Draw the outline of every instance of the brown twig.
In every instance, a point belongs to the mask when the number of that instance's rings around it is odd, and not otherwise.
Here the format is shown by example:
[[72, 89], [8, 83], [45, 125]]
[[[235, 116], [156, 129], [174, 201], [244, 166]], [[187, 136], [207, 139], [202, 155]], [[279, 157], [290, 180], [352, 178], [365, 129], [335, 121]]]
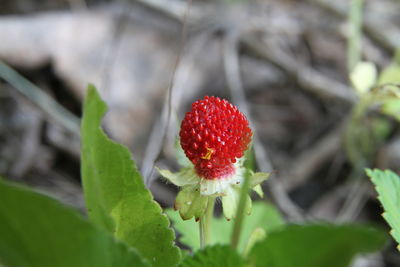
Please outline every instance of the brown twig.
[[270, 62], [286, 71], [302, 88], [325, 100], [338, 100], [344, 103], [352, 104], [356, 102], [357, 97], [353, 91], [347, 86], [341, 83], [331, 79], [312, 69], [307, 66], [301, 64], [278, 48], [269, 46], [263, 42], [253, 34], [247, 34], [242, 37], [241, 42], [244, 47], [257, 57], [263, 60]]
[[[240, 75], [240, 70], [238, 50], [238, 36], [236, 33], [232, 33], [225, 36], [224, 49], [224, 69], [228, 87], [232, 96], [232, 100], [246, 115], [252, 125], [252, 128], [255, 129], [246, 101], [245, 95]], [[269, 186], [270, 192], [279, 207], [293, 220], [299, 221], [304, 219], [303, 211], [292, 202], [280, 183], [278, 179], [271, 178], [269, 181]], [[256, 161], [261, 171], [266, 172], [272, 172], [272, 165], [269, 159], [269, 156], [267, 152], [260, 141], [256, 130], [253, 137], [253, 138]]]
[[167, 136], [167, 133], [171, 119], [172, 109], [172, 102], [173, 88], [175, 77], [182, 55], [184, 51], [184, 47], [187, 36], [187, 19], [189, 15], [190, 8], [192, 4], [192, 0], [188, 0], [187, 3], [186, 11], [184, 14], [181, 35], [180, 45], [174, 66], [173, 71], [167, 91], [167, 97], [165, 100], [160, 118], [153, 128], [145, 151], [144, 158], [141, 170], [144, 178], [145, 182], [148, 186], [151, 181], [151, 177], [154, 170], [154, 165], [161, 152], [162, 148]]
[[[396, 40], [397, 37], [387, 33], [386, 29], [383, 27], [377, 27], [375, 23], [372, 23], [368, 20], [363, 20], [363, 29], [369, 37], [385, 49], [389, 51], [394, 51], [399, 44], [398, 40]], [[340, 18], [345, 19], [347, 18], [347, 12], [346, 8], [341, 7], [333, 1], [325, 0], [307, 0], [312, 3], [316, 4], [330, 12]]]
[[306, 182], [317, 169], [323, 163], [334, 156], [341, 148], [342, 142], [342, 135], [346, 125], [348, 119], [344, 119], [342, 123], [337, 127], [331, 131], [312, 146], [303, 152], [293, 160], [294, 164], [290, 170], [284, 185], [285, 190], [290, 191], [298, 187]]

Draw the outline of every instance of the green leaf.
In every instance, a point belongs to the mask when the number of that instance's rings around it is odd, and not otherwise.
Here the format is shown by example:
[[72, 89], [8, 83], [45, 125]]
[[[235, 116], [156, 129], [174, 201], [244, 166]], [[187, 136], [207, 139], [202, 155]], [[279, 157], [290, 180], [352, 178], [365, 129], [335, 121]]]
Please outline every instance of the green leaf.
[[381, 85], [391, 83], [400, 83], [400, 66], [396, 64], [392, 64], [383, 70], [379, 78], [378, 85]]
[[54, 267], [68, 267], [72, 266], [81, 267], [94, 266], [98, 267], [105, 266], [150, 266], [143, 262], [135, 251], [124, 244], [113, 239], [111, 235], [94, 227], [75, 211], [62, 205], [55, 200], [22, 187], [10, 184], [0, 179], [0, 266], [2, 262], [7, 266], [17, 267], [21, 266]]
[[249, 255], [249, 262], [255, 266], [270, 267], [290, 267], [294, 266], [299, 267], [340, 267], [349, 266], [352, 259], [357, 253], [364, 253], [376, 251], [384, 245], [386, 240], [385, 234], [381, 231], [366, 227], [357, 225], [344, 225], [338, 226], [325, 224], [327, 225], [290, 225], [280, 230], [271, 233], [261, 242], [255, 244]]
[[[383, 216], [392, 229], [390, 233], [397, 242], [399, 244], [400, 244], [400, 177], [392, 171], [388, 170], [383, 171], [376, 169], [372, 170], [367, 168], [366, 173], [371, 179], [375, 186], [376, 190], [378, 194], [378, 198], [382, 205], [384, 209]], [[398, 248], [400, 251], [400, 246], [398, 244]]]
[[154, 201], [150, 192], [145, 186], [128, 149], [125, 147], [110, 140], [101, 129], [101, 120], [107, 109], [106, 105], [100, 98], [95, 88], [89, 85], [85, 102], [81, 129], [82, 141], [82, 177], [85, 197], [89, 218], [92, 222], [114, 234], [116, 238], [124, 241], [129, 245], [138, 249], [141, 254], [156, 266], [172, 266], [180, 261], [180, 251], [173, 243], [175, 238], [173, 230], [169, 228], [169, 222], [159, 205]]
[[[282, 227], [285, 223], [282, 217], [275, 207], [264, 202], [253, 202], [252, 211], [251, 215], [244, 218], [243, 227], [238, 250], [243, 251], [252, 232], [259, 227], [265, 230], [267, 234], [272, 231]], [[177, 212], [171, 209], [165, 211], [172, 221], [176, 229], [181, 233], [180, 242], [190, 247], [194, 250], [200, 249], [199, 244], [198, 223], [193, 220], [183, 221]], [[212, 225], [212, 231], [210, 243], [213, 244], [229, 244], [230, 242], [231, 234], [233, 226], [233, 221], [228, 221], [223, 218], [213, 218]]]
[[369, 91], [375, 84], [377, 76], [377, 72], [376, 68], [374, 64], [370, 62], [359, 62], [354, 68], [350, 75], [350, 79], [352, 83], [354, 88], [361, 94], [363, 94]]
[[207, 247], [204, 249], [200, 250], [192, 256], [187, 256], [184, 260], [179, 266], [184, 267], [239, 267], [244, 266], [244, 260], [238, 255], [236, 251], [229, 246], [215, 245], [216, 246]]

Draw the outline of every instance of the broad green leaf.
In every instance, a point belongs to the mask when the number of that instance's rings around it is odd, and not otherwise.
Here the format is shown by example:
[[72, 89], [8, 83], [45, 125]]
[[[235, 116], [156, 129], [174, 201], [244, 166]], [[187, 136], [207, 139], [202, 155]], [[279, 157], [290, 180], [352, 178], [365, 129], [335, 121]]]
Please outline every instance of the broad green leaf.
[[62, 205], [55, 200], [27, 189], [21, 186], [13, 185], [0, 179], [0, 266], [2, 262], [7, 266], [17, 267], [21, 266], [42, 267], [82, 267], [93, 266], [100, 267], [147, 266], [133, 249], [116, 240], [109, 234], [96, 228], [83, 218], [75, 211]]
[[374, 64], [370, 62], [359, 62], [351, 73], [350, 75], [350, 79], [352, 83], [354, 88], [361, 94], [365, 93], [375, 85], [376, 80], [377, 76], [377, 72], [376, 68]]
[[[243, 228], [239, 245], [239, 250], [243, 251], [246, 246], [248, 239], [254, 230], [259, 227], [265, 230], [267, 234], [272, 231], [284, 225], [285, 223], [279, 212], [271, 205], [264, 202], [254, 202], [251, 215], [244, 217]], [[165, 211], [172, 221], [176, 229], [181, 233], [180, 242], [190, 247], [194, 250], [199, 249], [199, 228], [198, 223], [193, 220], [184, 221], [180, 218], [179, 213], [171, 209]], [[230, 244], [231, 233], [233, 226], [233, 221], [228, 221], [223, 218], [213, 218], [211, 240], [211, 244]]]
[[327, 225], [290, 225], [280, 230], [275, 231], [271, 233], [262, 241], [254, 245], [249, 255], [248, 261], [254, 266], [271, 267], [290, 267], [294, 266], [299, 267], [342, 267], [349, 266], [352, 259], [356, 254], [372, 252], [380, 249], [385, 243], [386, 237], [383, 232], [366, 227], [357, 225], [344, 225], [338, 226], [325, 224]]
[[193, 256], [189, 256], [184, 259], [184, 261], [178, 266], [183, 267], [240, 267], [245, 266], [244, 261], [238, 254], [238, 253], [229, 246], [225, 245], [224, 246], [220, 245], [214, 245], [216, 246], [205, 247], [207, 248], [197, 251]]
[[395, 83], [400, 83], [400, 65], [394, 64], [392, 64], [383, 70], [379, 78], [378, 85], [389, 84], [387, 83], [392, 83], [397, 84]]
[[[366, 171], [368, 176], [370, 177], [375, 186], [376, 190], [378, 194], [378, 198], [382, 205], [384, 209], [384, 213], [382, 215], [385, 219], [392, 229], [390, 233], [397, 242], [399, 244], [400, 244], [400, 177], [392, 171], [388, 170], [383, 171], [376, 169], [372, 170], [368, 168]], [[398, 248], [400, 251], [400, 246], [398, 244]]]
[[95, 88], [90, 85], [86, 96], [81, 129], [82, 141], [82, 177], [85, 197], [89, 218], [92, 222], [114, 234], [116, 238], [122, 240], [132, 247], [136, 247], [141, 254], [156, 266], [171, 266], [178, 263], [180, 256], [179, 250], [173, 243], [175, 237], [173, 230], [169, 228], [168, 218], [163, 214], [159, 204], [154, 201], [150, 192], [145, 186], [128, 149], [121, 145], [114, 142], [107, 137], [101, 128], [101, 120], [107, 109], [106, 105], [100, 98]]

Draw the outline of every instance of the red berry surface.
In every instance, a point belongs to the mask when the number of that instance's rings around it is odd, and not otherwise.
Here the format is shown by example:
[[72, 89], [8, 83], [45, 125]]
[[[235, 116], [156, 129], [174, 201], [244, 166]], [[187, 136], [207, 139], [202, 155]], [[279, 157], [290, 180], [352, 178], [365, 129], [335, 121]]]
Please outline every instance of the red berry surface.
[[233, 105], [226, 100], [215, 97], [210, 97], [206, 96], [204, 99], [196, 101], [192, 105], [191, 111], [187, 112], [181, 124], [180, 137], [180, 143], [186, 155], [195, 166], [196, 171], [198, 175], [206, 179], [221, 179], [233, 174], [235, 170], [234, 165], [237, 159], [242, 157], [251, 140], [252, 134], [247, 118]]

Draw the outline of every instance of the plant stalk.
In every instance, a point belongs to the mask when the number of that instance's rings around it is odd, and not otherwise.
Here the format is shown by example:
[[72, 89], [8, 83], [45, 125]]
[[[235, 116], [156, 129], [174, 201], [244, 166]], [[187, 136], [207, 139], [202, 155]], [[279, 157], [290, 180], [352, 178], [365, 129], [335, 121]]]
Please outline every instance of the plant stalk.
[[208, 201], [208, 202], [206, 210], [204, 214], [200, 219], [199, 225], [200, 241], [200, 247], [203, 248], [209, 244], [210, 244], [211, 236], [211, 229], [213, 214], [215, 201], [215, 197], [210, 197]]
[[241, 188], [239, 202], [236, 214], [236, 218], [234, 221], [234, 225], [231, 238], [231, 244], [232, 248], [237, 249], [238, 244], [240, 239], [240, 236], [242, 228], [243, 221], [245, 214], [245, 209], [249, 187], [250, 179], [250, 175], [248, 170], [247, 169], [244, 177], [244, 181]]
[[361, 56], [362, 48], [361, 50], [362, 34], [362, 20], [364, 0], [352, 0], [350, 3], [349, 16], [348, 14], [349, 20], [349, 33], [348, 38], [347, 57], [347, 61], [348, 73], [351, 73], [356, 65], [361, 61]]
[[204, 228], [205, 222], [205, 216], [203, 216], [200, 218], [199, 225], [200, 243], [200, 248], [204, 248], [205, 246], [205, 234], [204, 230], [205, 226]]

